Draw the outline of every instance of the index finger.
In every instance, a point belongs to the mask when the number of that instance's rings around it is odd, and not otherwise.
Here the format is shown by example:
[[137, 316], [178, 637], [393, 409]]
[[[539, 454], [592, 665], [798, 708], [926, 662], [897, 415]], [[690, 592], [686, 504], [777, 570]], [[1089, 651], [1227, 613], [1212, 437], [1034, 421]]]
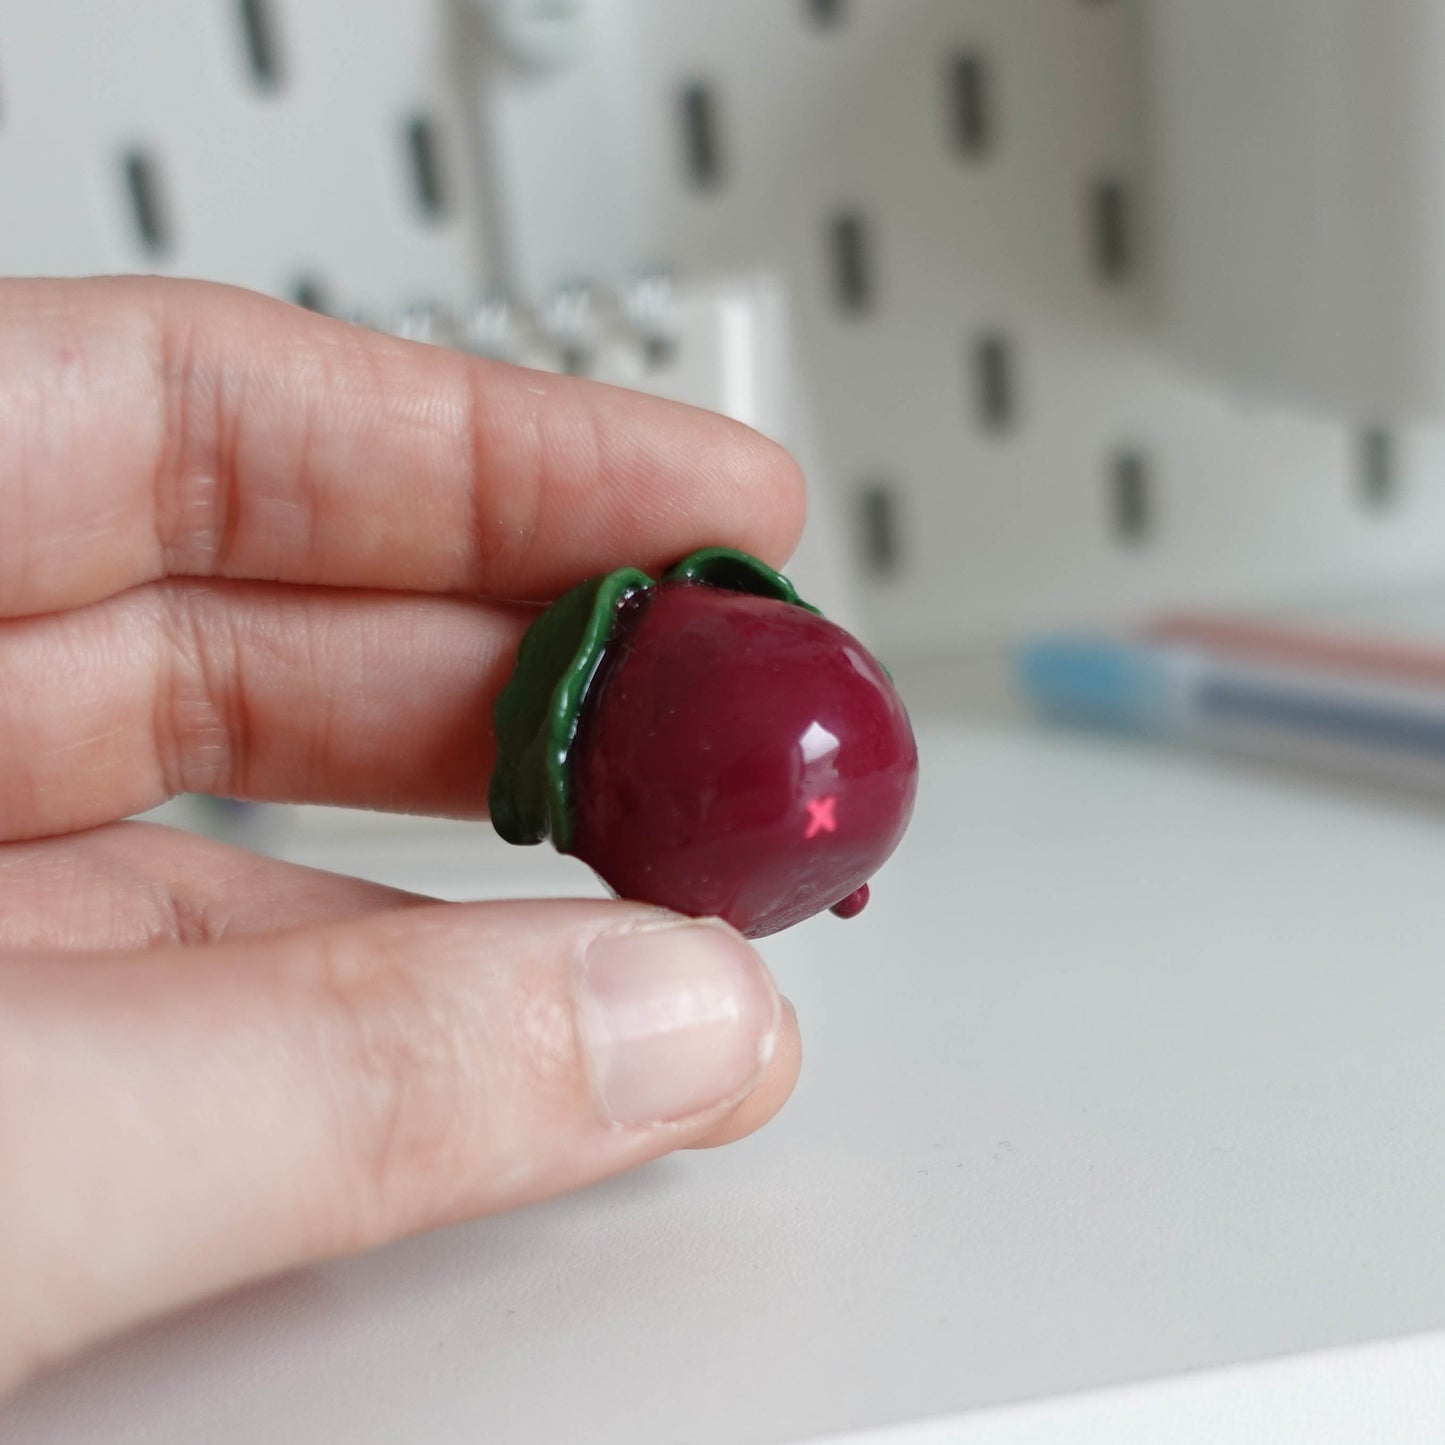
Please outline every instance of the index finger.
[[162, 576], [208, 576], [545, 600], [584, 576], [625, 565], [660, 568], [699, 546], [728, 543], [780, 564], [798, 539], [803, 507], [799, 470], [782, 449], [738, 423], [700, 410], [583, 380], [518, 368], [369, 332], [246, 292], [192, 281], [0, 281], [0, 586], [0, 617], [80, 605]]

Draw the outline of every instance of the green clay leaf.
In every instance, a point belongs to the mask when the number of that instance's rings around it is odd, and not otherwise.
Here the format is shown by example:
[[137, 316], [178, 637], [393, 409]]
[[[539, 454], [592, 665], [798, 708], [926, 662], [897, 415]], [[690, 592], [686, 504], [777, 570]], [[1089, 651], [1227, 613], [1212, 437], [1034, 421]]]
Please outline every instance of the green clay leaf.
[[[577, 585], [534, 621], [521, 642], [513, 674], [493, 711], [498, 756], [488, 795], [494, 829], [509, 843], [535, 845], [550, 837], [560, 853], [570, 851], [573, 792], [569, 760], [588, 690], [615, 632], [618, 613], [629, 596], [655, 585], [645, 573], [630, 567]], [[665, 580], [698, 584], [785, 602], [818, 615], [819, 610], [802, 601], [788, 579], [751, 556], [729, 548], [712, 547], [695, 552], [668, 572]]]
[[619, 608], [628, 596], [654, 583], [640, 570], [628, 568], [579, 584], [550, 607], [528, 630], [521, 643], [513, 675], [499, 698], [494, 713], [497, 760], [489, 791], [489, 805], [494, 828], [507, 842], [523, 845], [538, 844], [550, 836], [559, 851], [566, 852], [570, 842], [572, 812], [567, 762], [587, 690], [608, 646]]
[[821, 615], [818, 609], [803, 601], [787, 578], [749, 554], [725, 547], [710, 547], [693, 553], [666, 573], [664, 580], [693, 582], [780, 601], [799, 606], [816, 615]]

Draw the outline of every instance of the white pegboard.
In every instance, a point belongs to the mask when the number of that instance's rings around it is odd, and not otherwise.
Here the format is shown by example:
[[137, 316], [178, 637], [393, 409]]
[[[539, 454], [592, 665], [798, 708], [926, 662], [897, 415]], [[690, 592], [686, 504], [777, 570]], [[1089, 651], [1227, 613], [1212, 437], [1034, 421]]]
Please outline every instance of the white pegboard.
[[[384, 316], [421, 299], [461, 304], [481, 287], [507, 286], [543, 296], [552, 286], [667, 263], [683, 278], [775, 268], [791, 289], [803, 382], [815, 399], [829, 477], [850, 517], [872, 634], [886, 646], [936, 647], [1051, 620], [1127, 613], [1160, 604], [1273, 597], [1437, 568], [1445, 561], [1445, 433], [1412, 430], [1393, 449], [1393, 475], [1368, 480], [1358, 420], [1292, 414], [1232, 396], [1170, 356], [1155, 338], [1147, 209], [1146, 91], [1139, 0], [584, 0], [546, 8], [578, 37], [554, 64], [506, 60], [479, 16], [483, 0], [148, 0], [9, 0], [0, 16], [0, 272], [152, 269], [206, 275]], [[124, 167], [134, 153], [150, 164], [162, 246], [144, 244]], [[271, 37], [274, 76], [257, 75], [242, 20], [260, 13]], [[416, 177], [414, 121], [431, 127], [431, 205]]]
[[[0, 270], [47, 273], [141, 270], [203, 275], [285, 295], [310, 282], [330, 304], [369, 307], [422, 297], [462, 298], [477, 266], [475, 230], [468, 217], [467, 170], [446, 138], [461, 133], [452, 89], [443, 84], [441, 10], [414, 4], [317, 0], [265, 6], [274, 20], [275, 86], [257, 84], [248, 61], [239, 0], [153, 0], [136, 7], [94, 0], [9, 0], [0, 16], [0, 72], [4, 79], [0, 177], [7, 221], [0, 236]], [[439, 162], [446, 202], [434, 217], [421, 208], [407, 164], [408, 127], [416, 116], [430, 119], [443, 139]], [[161, 247], [146, 247], [137, 233], [123, 169], [131, 153], [151, 161], [165, 238]]]
[[1395, 0], [1150, 0], [1151, 143], [1165, 330], [1183, 350], [1223, 373], [1287, 396], [1367, 417], [1439, 417], [1445, 410], [1445, 47], [1445, 6]]

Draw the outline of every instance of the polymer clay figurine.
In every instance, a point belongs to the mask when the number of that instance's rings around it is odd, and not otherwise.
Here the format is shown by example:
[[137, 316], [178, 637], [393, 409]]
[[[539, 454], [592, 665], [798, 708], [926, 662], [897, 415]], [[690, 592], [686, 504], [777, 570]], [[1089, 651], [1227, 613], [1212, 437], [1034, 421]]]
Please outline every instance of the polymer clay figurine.
[[657, 581], [628, 568], [579, 584], [546, 611], [524, 635], [514, 674], [494, 709], [498, 759], [490, 790], [491, 816], [500, 836], [517, 845], [544, 841], [587, 862], [616, 895], [694, 916], [719, 916], [751, 938], [778, 932], [825, 909], [852, 918], [868, 901], [868, 880], [896, 848], [910, 819], [917, 786], [917, 751], [907, 713], [887, 673], [856, 639], [803, 602], [787, 579], [746, 553], [712, 547], [689, 556]]

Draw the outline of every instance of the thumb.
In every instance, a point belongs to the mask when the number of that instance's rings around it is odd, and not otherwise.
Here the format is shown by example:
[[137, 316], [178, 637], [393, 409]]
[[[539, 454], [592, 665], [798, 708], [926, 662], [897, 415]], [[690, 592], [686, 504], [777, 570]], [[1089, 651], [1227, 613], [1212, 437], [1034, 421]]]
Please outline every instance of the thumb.
[[413, 909], [294, 934], [203, 949], [166, 948], [145, 953], [0, 958], [0, 1274], [9, 1308], [0, 1312], [0, 1384], [131, 1321], [242, 1281], [459, 1218], [499, 1211], [556, 1194], [706, 1137], [764, 1080], [774, 1056], [790, 1072], [797, 1050], [777, 1045], [793, 1024], [755, 952], [729, 928], [615, 904], [511, 903]]

